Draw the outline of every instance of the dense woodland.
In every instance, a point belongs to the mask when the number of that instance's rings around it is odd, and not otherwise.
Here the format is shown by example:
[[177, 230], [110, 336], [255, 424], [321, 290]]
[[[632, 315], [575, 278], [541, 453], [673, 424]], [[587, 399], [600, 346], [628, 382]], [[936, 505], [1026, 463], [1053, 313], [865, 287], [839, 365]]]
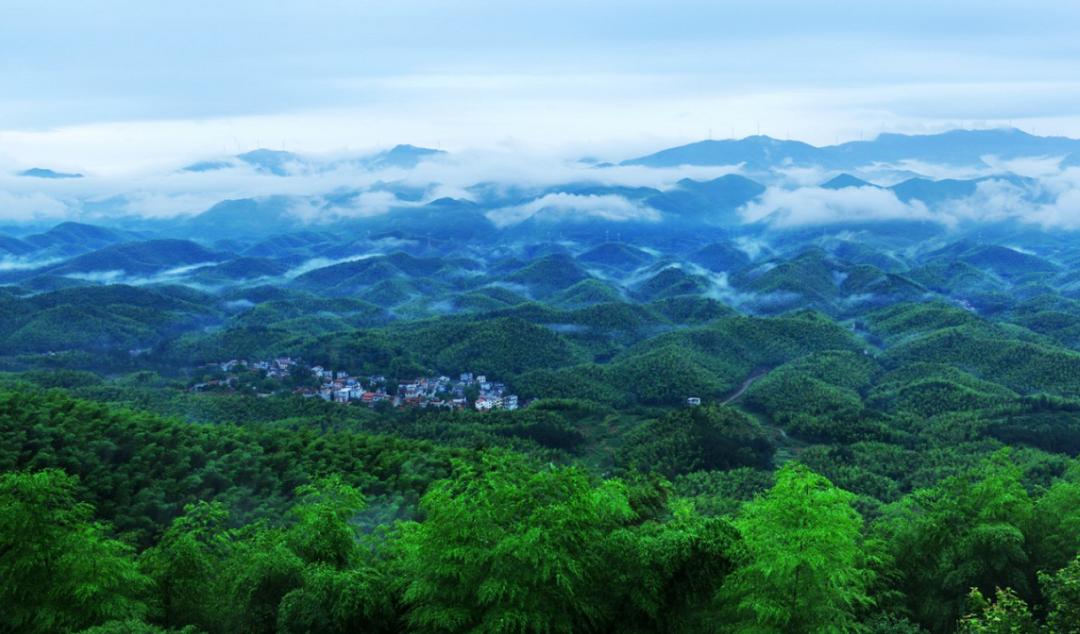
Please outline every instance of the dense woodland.
[[[666, 189], [576, 183], [534, 191], [475, 186], [473, 201], [434, 199], [390, 182], [402, 209], [332, 227], [273, 226], [278, 199], [225, 201], [202, 217], [131, 231], [72, 223], [0, 238], [21, 264], [0, 269], [0, 632], [189, 633], [439, 632], [999, 633], [1080, 633], [1080, 252], [1076, 238], [1010, 222], [974, 227], [898, 221], [787, 229], [742, 223], [737, 212], [766, 188], [738, 174], [708, 181], [681, 180]], [[305, 371], [315, 364], [395, 386], [423, 377], [473, 372], [495, 377], [521, 398], [521, 409], [489, 411], [329, 402], [303, 390], [320, 382]], [[537, 219], [499, 228], [483, 213], [553, 195], [626, 196], [664, 222]], [[931, 208], [975, 191], [980, 182], [912, 179], [888, 189]], [[280, 357], [302, 360], [286, 378], [222, 362]], [[879, 189], [851, 176], [821, 186]], [[207, 241], [213, 227], [229, 227], [230, 239]]]

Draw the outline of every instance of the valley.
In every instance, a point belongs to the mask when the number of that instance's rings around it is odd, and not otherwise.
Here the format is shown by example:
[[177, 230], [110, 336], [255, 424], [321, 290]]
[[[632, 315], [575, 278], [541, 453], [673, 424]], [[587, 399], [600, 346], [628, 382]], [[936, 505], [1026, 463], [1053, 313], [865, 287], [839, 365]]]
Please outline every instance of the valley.
[[[355, 630], [488, 631], [490, 578], [520, 597], [536, 593], [544, 601], [521, 608], [538, 631], [625, 631], [719, 631], [716, 623], [755, 621], [740, 601], [774, 589], [753, 572], [784, 545], [761, 546], [774, 535], [829, 536], [804, 569], [831, 590], [790, 610], [851, 627], [797, 631], [954, 632], [969, 614], [972, 589], [999, 602], [1015, 598], [1043, 613], [1056, 607], [1044, 593], [1075, 576], [1080, 499], [1080, 235], [1067, 212], [1080, 142], [1005, 129], [880, 138], [822, 147], [764, 137], [695, 143], [636, 158], [562, 166], [562, 180], [443, 182], [464, 173], [452, 152], [405, 146], [347, 160], [261, 150], [194, 163], [181, 169], [183, 179], [241, 176], [284, 191], [331, 176], [356, 183], [313, 193], [229, 198], [177, 216], [138, 219], [101, 213], [101, 199], [73, 197], [71, 220], [11, 225], [0, 235], [0, 467], [4, 508], [54, 514], [49, 524], [93, 534], [94, 557], [122, 572], [108, 593], [126, 619], [167, 631], [322, 631]], [[1053, 172], [1038, 178], [1002, 169], [999, 160], [1056, 155]], [[51, 607], [79, 625], [101, 622], [81, 608]], [[830, 600], [844, 605], [828, 616], [811, 614]]]

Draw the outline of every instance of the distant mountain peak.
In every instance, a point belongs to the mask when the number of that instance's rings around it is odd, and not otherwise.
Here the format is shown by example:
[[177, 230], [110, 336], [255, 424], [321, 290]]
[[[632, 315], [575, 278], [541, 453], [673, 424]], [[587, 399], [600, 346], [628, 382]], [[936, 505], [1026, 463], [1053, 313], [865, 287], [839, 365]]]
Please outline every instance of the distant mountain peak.
[[847, 173], [842, 173], [819, 186], [825, 189], [837, 189], [869, 187], [877, 188], [878, 186], [874, 184]]
[[851, 141], [835, 145], [818, 147], [799, 141], [781, 140], [762, 135], [726, 140], [706, 140], [661, 150], [652, 154], [624, 161], [622, 165], [640, 165], [650, 167], [677, 167], [681, 165], [743, 165], [746, 169], [766, 171], [786, 165], [815, 165], [834, 169], [855, 170], [873, 163], [897, 163], [907, 160], [918, 160], [937, 163], [986, 167], [982, 158], [989, 155], [1005, 158], [1044, 156], [1066, 156], [1080, 154], [1080, 141], [1063, 137], [1039, 137], [1015, 128], [996, 128], [992, 129], [957, 129], [939, 133], [915, 135], [895, 133], [883, 133], [871, 140]]
[[411, 169], [425, 159], [440, 155], [447, 154], [443, 150], [421, 147], [408, 144], [399, 144], [388, 150], [377, 153], [364, 161], [365, 165], [370, 169], [376, 169], [392, 167]]
[[50, 179], [70, 179], [83, 178], [84, 174], [78, 173], [60, 172], [45, 168], [34, 167], [29, 169], [18, 172], [17, 176]]
[[203, 160], [192, 163], [181, 168], [182, 171], [199, 173], [227, 169], [234, 166], [233, 162], [222, 160]]
[[287, 175], [289, 165], [303, 162], [303, 158], [297, 154], [281, 150], [275, 150], [264, 148], [260, 148], [237, 155], [236, 158], [254, 167], [259, 170], [264, 171], [280, 176]]

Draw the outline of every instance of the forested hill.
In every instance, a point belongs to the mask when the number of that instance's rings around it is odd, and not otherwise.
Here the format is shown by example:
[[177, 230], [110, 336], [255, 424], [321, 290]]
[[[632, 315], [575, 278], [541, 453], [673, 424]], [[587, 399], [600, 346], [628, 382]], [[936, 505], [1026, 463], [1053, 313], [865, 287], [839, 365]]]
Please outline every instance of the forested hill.
[[23, 202], [52, 210], [0, 226], [0, 632], [473, 632], [1035, 633], [1080, 632], [1080, 233], [1075, 217], [1080, 141], [1001, 129], [880, 138], [822, 148], [764, 137], [696, 143], [633, 157], [578, 160], [446, 152], [405, 145], [368, 155], [326, 157], [266, 149], [213, 158], [130, 181], [85, 169], [14, 176]]
[[[1055, 632], [1075, 631], [1080, 577], [1080, 462], [1001, 449], [925, 487], [872, 505], [801, 464], [790, 463], [768, 476], [745, 465], [728, 471], [701, 471], [674, 482], [628, 470], [617, 477], [601, 477], [579, 467], [542, 463], [508, 450], [454, 450], [357, 431], [316, 432], [301, 425], [198, 425], [31, 389], [0, 394], [0, 518], [3, 624], [5, 631], [161, 632], [532, 631], [872, 631], [1033, 631], [1038, 620]], [[680, 410], [656, 421], [647, 436], [666, 439], [653, 458], [637, 449], [635, 461], [661, 460], [685, 451], [702, 451], [703, 468], [727, 468], [758, 462], [732, 433], [754, 425], [735, 409], [713, 406]], [[898, 479], [905, 468], [898, 452], [870, 442], [879, 461], [891, 460]], [[925, 447], [945, 467], [954, 449]], [[1003, 622], [1025, 629], [991, 629]]]

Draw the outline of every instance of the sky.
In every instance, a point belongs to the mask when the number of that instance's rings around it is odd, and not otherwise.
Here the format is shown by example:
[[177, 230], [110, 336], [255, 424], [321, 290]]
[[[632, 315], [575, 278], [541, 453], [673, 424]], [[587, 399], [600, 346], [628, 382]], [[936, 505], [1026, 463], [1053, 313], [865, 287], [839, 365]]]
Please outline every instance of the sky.
[[871, 1], [566, 1], [462, 0], [187, 2], [0, 0], [0, 168], [44, 167], [112, 175], [263, 147], [315, 153], [358, 151], [404, 143], [451, 149], [492, 148], [622, 158], [689, 141], [763, 134], [824, 144], [873, 136], [880, 132], [930, 132], [959, 127], [1017, 126], [1030, 132], [1080, 137], [1080, 40], [1080, 3], [1037, 0]]

